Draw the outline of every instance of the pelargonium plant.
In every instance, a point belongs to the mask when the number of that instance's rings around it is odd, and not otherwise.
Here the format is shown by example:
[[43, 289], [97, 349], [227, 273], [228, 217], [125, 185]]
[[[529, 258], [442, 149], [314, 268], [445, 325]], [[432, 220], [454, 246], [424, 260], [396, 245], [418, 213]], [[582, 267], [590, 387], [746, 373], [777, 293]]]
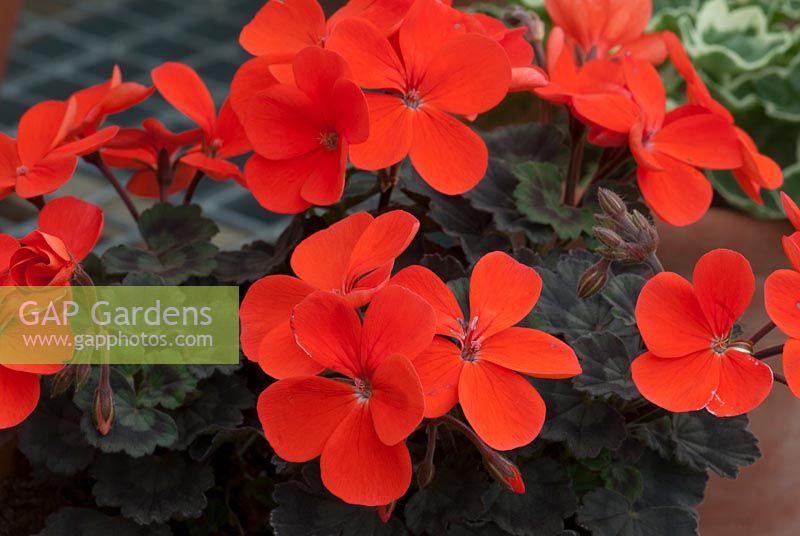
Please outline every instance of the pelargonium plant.
[[[230, 94], [213, 96], [192, 67], [170, 61], [152, 70], [152, 87], [125, 81], [116, 67], [109, 81], [33, 107], [20, 118], [15, 140], [0, 133], [0, 195], [25, 198], [39, 209], [38, 228], [23, 238], [0, 234], [0, 282], [6, 286], [131, 285], [240, 285], [241, 365], [0, 365], [0, 424], [24, 456], [0, 488], [0, 517], [12, 534], [93, 534], [468, 535], [694, 535], [709, 471], [731, 479], [761, 456], [745, 415], [765, 401], [777, 381], [800, 397], [800, 232], [782, 239], [790, 267], [768, 276], [764, 299], [771, 323], [750, 334], [737, 323], [756, 295], [755, 274], [743, 254], [718, 248], [703, 255], [690, 278], [663, 269], [654, 218], [681, 227], [701, 220], [713, 201], [707, 170], [728, 170], [753, 202], [782, 185], [782, 169], [759, 148], [711, 93], [674, 32], [646, 32], [652, 13], [651, 1], [546, 0], [550, 24], [518, 6], [482, 12], [435, 0], [352, 0], [328, 17], [316, 0], [269, 0], [241, 31], [240, 44], [252, 55], [231, 80]], [[221, 251], [211, 242], [219, 229], [193, 200], [199, 184], [212, 179], [246, 189], [265, 210], [292, 216], [276, 243], [254, 242], [237, 251]], [[103, 209], [60, 194], [81, 161], [97, 169], [124, 202], [144, 244], [112, 246], [101, 257], [91, 254], [103, 227]], [[184, 131], [172, 132], [154, 117], [133, 128], [113, 124], [116, 113], [160, 97], [186, 117]], [[681, 103], [670, 107], [661, 72], [668, 65], [682, 77]], [[762, 338], [777, 327], [786, 337], [785, 345], [759, 349]], [[800, 230], [800, 209], [784, 194], [785, 215]], [[767, 358], [782, 356], [783, 376]]]

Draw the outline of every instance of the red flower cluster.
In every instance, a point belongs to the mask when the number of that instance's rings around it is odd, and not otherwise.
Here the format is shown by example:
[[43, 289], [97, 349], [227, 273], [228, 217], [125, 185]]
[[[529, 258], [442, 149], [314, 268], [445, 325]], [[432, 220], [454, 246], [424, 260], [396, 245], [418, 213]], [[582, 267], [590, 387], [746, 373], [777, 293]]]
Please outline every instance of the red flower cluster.
[[524, 28], [510, 29], [492, 17], [463, 13], [438, 0], [397, 1], [351, 1], [327, 21], [315, 0], [270, 0], [244, 29], [239, 40], [245, 49], [258, 57], [241, 66], [232, 83], [231, 98], [256, 152], [245, 169], [246, 183], [263, 206], [277, 212], [299, 212], [312, 205], [329, 205], [341, 198], [348, 155], [354, 166], [372, 171], [389, 168], [409, 156], [418, 173], [434, 188], [448, 194], [462, 193], [472, 188], [484, 175], [488, 161], [487, 149], [480, 137], [453, 115], [471, 119], [499, 103], [510, 89], [531, 89], [547, 83], [543, 71], [532, 65], [533, 49], [523, 38]]
[[643, 396], [655, 404], [674, 412], [681, 412], [705, 409], [721, 418], [750, 412], [767, 397], [774, 382], [771, 367], [752, 356], [752, 346], [748, 341], [734, 340], [732, 333], [734, 325], [750, 303], [755, 289], [755, 279], [749, 263], [741, 254], [730, 250], [717, 249], [704, 255], [695, 266], [693, 284], [676, 274], [667, 272], [658, 274], [646, 283], [640, 294], [636, 308], [637, 325], [649, 351], [638, 357], [632, 364], [633, 380]]
[[[464, 316], [449, 288], [430, 271], [420, 266], [408, 267], [389, 280], [395, 258], [410, 244], [420, 224], [406, 212], [396, 211], [374, 218], [364, 213], [355, 214], [306, 239], [296, 249], [290, 261], [297, 277], [268, 276], [251, 286], [241, 308], [243, 351], [279, 381], [266, 389], [259, 401], [259, 414], [266, 436], [279, 456], [290, 461], [306, 461], [321, 455], [322, 479], [330, 491], [347, 502], [374, 506], [387, 505], [404, 494], [411, 480], [411, 463], [404, 441], [423, 419], [444, 416], [459, 400], [469, 422], [486, 444], [504, 451], [527, 444], [537, 436], [544, 421], [545, 406], [535, 389], [518, 373], [545, 378], [567, 378], [581, 373], [575, 354], [566, 344], [537, 330], [513, 327], [532, 310], [541, 289], [541, 281], [536, 272], [500, 252], [487, 255], [475, 265], [470, 292], [471, 313]], [[345, 376], [340, 379], [316, 376], [326, 370]], [[356, 310], [369, 303], [362, 325]]]
[[[646, 35], [642, 34], [650, 15], [651, 3], [632, 0], [594, 2], [569, 0], [549, 0], [546, 5], [557, 26], [551, 33], [548, 45], [551, 84], [536, 91], [541, 97], [556, 103], [568, 105], [572, 114], [589, 127], [589, 141], [603, 147], [629, 146], [638, 166], [637, 180], [643, 195], [654, 211], [667, 222], [676, 225], [686, 225], [696, 221], [709, 209], [713, 188], [699, 168], [733, 171], [743, 190], [757, 202], [761, 202], [759, 188], [778, 188], [782, 183], [781, 170], [774, 161], [759, 153], [752, 139], [734, 125], [731, 114], [712, 98], [676, 36], [670, 33]], [[661, 63], [667, 54], [686, 81], [688, 103], [666, 114], [666, 95], [663, 83], [653, 64]]]
[[[40, 212], [38, 229], [19, 240], [5, 234], [0, 234], [0, 286], [47, 286], [70, 285], [77, 264], [87, 256], [99, 238], [103, 225], [103, 215], [100, 209], [73, 197], [65, 197], [50, 201]], [[62, 369], [62, 365], [5, 365], [0, 365], [0, 429], [16, 426], [32, 413], [38, 403], [40, 391], [39, 374], [54, 374]], [[13, 329], [14, 324], [0, 312], [0, 330]]]

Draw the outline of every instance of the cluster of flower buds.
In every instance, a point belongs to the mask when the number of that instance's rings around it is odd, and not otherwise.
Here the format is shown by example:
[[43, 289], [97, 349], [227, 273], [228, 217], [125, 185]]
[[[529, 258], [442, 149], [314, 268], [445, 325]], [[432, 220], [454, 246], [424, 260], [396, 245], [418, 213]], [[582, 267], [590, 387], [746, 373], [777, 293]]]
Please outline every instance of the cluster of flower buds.
[[582, 298], [588, 298], [601, 290], [607, 281], [610, 267], [613, 262], [629, 263], [646, 263], [657, 273], [663, 270], [656, 256], [659, 240], [655, 225], [638, 210], [629, 210], [622, 198], [611, 190], [600, 188], [598, 192], [598, 200], [602, 213], [595, 215], [597, 224], [593, 229], [594, 235], [601, 244], [596, 251], [603, 258], [589, 268], [580, 278], [578, 286], [578, 295]]

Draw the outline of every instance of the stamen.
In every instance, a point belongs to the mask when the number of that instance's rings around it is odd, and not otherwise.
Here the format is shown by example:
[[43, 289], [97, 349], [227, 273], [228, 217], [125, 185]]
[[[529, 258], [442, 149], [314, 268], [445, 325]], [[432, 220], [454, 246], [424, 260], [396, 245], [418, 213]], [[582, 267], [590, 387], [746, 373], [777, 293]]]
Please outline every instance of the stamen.
[[335, 131], [331, 131], [320, 135], [320, 144], [327, 150], [332, 151], [338, 147], [339, 139], [338, 135]]
[[403, 99], [404, 103], [408, 108], [416, 110], [422, 103], [421, 99], [421, 95], [418, 89], [415, 88], [408, 91], [405, 95]]
[[363, 401], [367, 400], [371, 397], [372, 393], [371, 385], [366, 381], [362, 379], [356, 378], [354, 381], [354, 385], [356, 389], [356, 393], [359, 399]]
[[17, 168], [16, 173], [17, 175], [21, 175], [22, 176], [27, 175], [27, 174], [29, 170], [26, 165], [21, 165]]

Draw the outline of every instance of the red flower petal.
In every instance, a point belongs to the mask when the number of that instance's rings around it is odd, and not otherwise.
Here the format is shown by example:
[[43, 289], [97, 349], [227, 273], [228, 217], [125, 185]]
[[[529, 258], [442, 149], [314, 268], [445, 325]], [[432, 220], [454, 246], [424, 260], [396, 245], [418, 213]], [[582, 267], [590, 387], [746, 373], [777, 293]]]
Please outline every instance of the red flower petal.
[[395, 210], [383, 214], [374, 219], [365, 229], [352, 248], [347, 270], [347, 281], [348, 287], [353, 286], [364, 277], [378, 268], [394, 261], [407, 248], [414, 238], [420, 226], [419, 221], [409, 213], [401, 210]]
[[636, 320], [643, 339], [648, 349], [660, 358], [685, 356], [698, 351], [709, 349], [713, 335], [711, 329], [690, 283], [676, 273], [664, 272], [657, 275], [647, 282], [640, 293], [636, 307]]
[[340, 200], [344, 190], [347, 161], [347, 143], [340, 140], [340, 146], [332, 151], [324, 148], [320, 148], [302, 157], [306, 160], [314, 162], [313, 167], [308, 173], [300, 191], [301, 198], [313, 205], [324, 206], [333, 204]]
[[786, 215], [796, 230], [800, 231], [800, 209], [790, 196], [784, 192], [781, 192], [781, 201]]
[[419, 88], [424, 103], [430, 104], [441, 110], [462, 115], [470, 115], [486, 111], [499, 103], [507, 94], [511, 78], [511, 70], [508, 58], [500, 45], [490, 38], [476, 34], [467, 34], [450, 39], [441, 48], [431, 62]]
[[786, 256], [792, 265], [796, 270], [800, 271], [800, 232], [796, 232], [789, 236], [782, 237], [782, 245]]
[[263, 278], [253, 284], [248, 291], [240, 307], [241, 331], [241, 343], [243, 352], [250, 360], [261, 361], [261, 355], [262, 341], [270, 332], [290, 319], [292, 309], [306, 297], [313, 292], [314, 288], [305, 282], [289, 276], [281, 275], [271, 275]]
[[628, 133], [640, 117], [639, 107], [628, 97], [612, 93], [602, 93], [604, 94], [574, 95], [571, 101], [575, 111], [581, 119], [619, 133]]
[[372, 394], [368, 402], [375, 430], [381, 441], [387, 445], [394, 445], [406, 439], [416, 428], [422, 420], [425, 408], [425, 400], [420, 381], [412, 364], [408, 359], [400, 355], [391, 355], [380, 364], [371, 378]]
[[9, 269], [9, 262], [11, 257], [20, 247], [19, 242], [12, 236], [5, 234], [0, 234], [0, 274]]
[[104, 221], [103, 212], [100, 208], [71, 196], [50, 200], [40, 212], [38, 220], [38, 227], [40, 231], [60, 238], [64, 243], [75, 261], [80, 262], [90, 253], [99, 239], [103, 229]]
[[461, 373], [458, 390], [460, 403], [465, 416], [477, 434], [492, 448], [504, 451], [527, 445], [538, 435], [545, 420], [545, 405], [540, 395], [529, 382], [515, 372], [486, 361], [465, 362]]
[[22, 164], [30, 168], [34, 166], [41, 160], [57, 145], [63, 140], [75, 111], [75, 102], [55, 101], [45, 101], [35, 105], [24, 113], [19, 122], [17, 134], [18, 153]]
[[268, 58], [264, 57], [258, 57], [247, 61], [241, 65], [234, 75], [231, 85], [229, 98], [232, 106], [235, 112], [240, 118], [244, 116], [248, 109], [250, 102], [255, 95], [273, 85], [279, 83], [270, 71], [273, 62]]
[[155, 87], [164, 98], [170, 104], [193, 121], [209, 136], [213, 133], [216, 120], [216, 111], [213, 100], [206, 86], [196, 72], [189, 66], [174, 62], [167, 62], [156, 68], [151, 73]]
[[324, 447], [336, 430], [351, 413], [358, 411], [355, 392], [353, 386], [336, 380], [318, 377], [298, 377], [281, 380], [269, 386], [259, 397], [257, 407], [258, 415], [266, 437], [272, 447], [281, 458], [291, 462], [307, 462], [323, 453]]
[[652, 150], [660, 152], [690, 165], [710, 169], [734, 169], [740, 167], [742, 163], [740, 144], [732, 127], [725, 119], [710, 113], [705, 113], [683, 117], [673, 122], [666, 124], [662, 129], [651, 141]]
[[706, 409], [711, 413], [719, 417], [730, 417], [747, 413], [759, 406], [766, 398], [771, 390], [773, 383], [773, 374], [771, 368], [763, 362], [741, 352], [730, 350], [721, 358], [719, 386]]
[[333, 119], [336, 131], [340, 136], [345, 138], [347, 142], [356, 144], [365, 142], [369, 136], [369, 114], [367, 100], [359, 87], [349, 80], [340, 79], [334, 84], [332, 96], [332, 105]]
[[361, 237], [374, 220], [372, 216], [364, 212], [360, 212], [349, 216], [333, 224], [326, 229], [316, 232], [304, 240], [295, 248], [290, 261], [292, 269], [296, 275], [317, 289], [344, 291], [353, 250]]
[[[416, 111], [413, 123], [413, 138], [409, 154], [414, 167], [426, 182], [439, 192], [450, 195], [461, 194], [471, 189], [484, 177], [488, 164], [488, 151], [484, 142], [475, 132], [454, 117], [431, 106], [423, 106]], [[371, 135], [380, 135], [374, 128]]]
[[648, 129], [658, 129], [664, 121], [666, 105], [666, 93], [664, 85], [658, 72], [653, 65], [646, 61], [630, 57], [626, 57], [623, 62], [625, 77], [627, 85], [640, 108], [644, 123]]
[[0, 364], [0, 429], [9, 428], [17, 425], [27, 418], [34, 410], [39, 401], [40, 389], [39, 377], [37, 375], [12, 370]]
[[365, 379], [366, 374], [362, 366], [361, 353], [362, 325], [358, 315], [345, 299], [324, 291], [316, 291], [294, 307], [291, 323], [298, 345], [315, 361], [327, 368], [341, 373], [353, 378]]
[[195, 152], [184, 155], [180, 161], [184, 164], [200, 170], [208, 176], [215, 180], [219, 180], [234, 179], [238, 181], [242, 181], [242, 173], [236, 165], [228, 161], [221, 158], [213, 158], [208, 156], [201, 152]]
[[300, 193], [305, 177], [302, 172], [312, 172], [315, 160], [304, 155], [291, 159], [281, 160], [269, 160], [254, 153], [247, 161], [244, 171], [244, 179], [247, 187], [259, 203], [265, 208], [270, 211], [283, 214], [293, 214], [302, 212], [312, 205], [301, 197]]
[[535, 329], [512, 327], [495, 334], [483, 341], [478, 354], [478, 358], [521, 373], [541, 378], [561, 379], [576, 376], [581, 373], [581, 368], [574, 351], [567, 344], [548, 334]]
[[770, 275], [765, 282], [765, 307], [769, 316], [782, 332], [790, 337], [800, 339], [800, 273], [789, 270], [778, 270]]
[[321, 148], [320, 137], [325, 130], [318, 117], [313, 103], [308, 96], [296, 87], [284, 84], [278, 84], [270, 87], [256, 95], [251, 101], [247, 112], [243, 119], [243, 124], [253, 148], [259, 155], [271, 159], [284, 159], [296, 157]]
[[229, 158], [241, 155], [251, 150], [250, 142], [247, 138], [244, 128], [234, 110], [230, 99], [226, 99], [221, 107], [216, 127], [215, 136], [223, 143], [215, 155], [219, 158]]
[[425, 397], [425, 418], [437, 418], [449, 412], [458, 401], [458, 386], [462, 368], [465, 362], [461, 357], [461, 351], [452, 341], [436, 336], [430, 346], [414, 359], [413, 363], [418, 373]]
[[[416, 2], [409, 11], [406, 18], [398, 30], [398, 40], [403, 62], [406, 67], [409, 80], [418, 81], [425, 77], [429, 66], [436, 57], [441, 54], [447, 41], [456, 36], [466, 34], [466, 29], [462, 14], [445, 3], [434, 0], [422, 0]], [[457, 50], [448, 54], [460, 54]]]
[[412, 471], [411, 459], [405, 443], [399, 443], [393, 446], [387, 446], [378, 438], [367, 404], [361, 404], [344, 418], [325, 446], [321, 459], [321, 474], [323, 483], [330, 492], [347, 503], [369, 506], [384, 506], [404, 495], [408, 489], [411, 481]]
[[678, 226], [689, 225], [699, 220], [707, 211], [710, 206], [713, 194], [713, 189], [704, 174], [691, 166], [661, 154], [655, 154], [656, 159], [664, 170], [657, 171], [639, 165], [637, 178], [640, 188], [645, 199], [656, 214], [668, 223]]
[[729, 334], [734, 324], [743, 314], [751, 302], [755, 289], [755, 276], [747, 259], [738, 252], [725, 249], [717, 249], [703, 255], [696, 264], [693, 276], [694, 293], [715, 335], [723, 337]]
[[77, 158], [72, 155], [51, 155], [44, 158], [28, 169], [26, 174], [18, 176], [15, 189], [17, 195], [23, 198], [29, 198], [51, 193], [63, 185], [71, 179], [77, 166]]
[[633, 380], [637, 388], [646, 399], [658, 406], [673, 412], [683, 412], [704, 409], [712, 399], [720, 383], [721, 358], [710, 350], [706, 349], [683, 357], [667, 358], [660, 358], [649, 352], [643, 354], [634, 360], [631, 367]]
[[382, 362], [395, 353], [412, 360], [429, 346], [433, 339], [436, 319], [432, 307], [418, 295], [399, 286], [393, 285], [383, 289], [376, 294], [366, 312], [363, 325], [361, 351], [363, 365], [368, 372], [377, 370]]
[[93, 153], [105, 145], [116, 136], [120, 129], [115, 126], [111, 126], [103, 129], [90, 135], [73, 142], [62, 145], [52, 151], [51, 155], [72, 155], [81, 156]]
[[435, 274], [430, 270], [422, 266], [415, 265], [402, 269], [391, 279], [390, 284], [395, 284], [411, 290], [421, 296], [433, 307], [437, 317], [437, 325], [436, 332], [441, 335], [452, 336], [459, 334], [463, 329], [460, 322], [463, 318], [463, 313], [454, 295], [447, 285]]
[[324, 367], [313, 360], [298, 346], [288, 318], [285, 322], [277, 326], [266, 334], [261, 341], [256, 358], [263, 371], [274, 378], [279, 379], [304, 376], [314, 376], [324, 371]]
[[788, 386], [794, 396], [800, 398], [800, 340], [791, 338], [787, 341], [784, 347], [782, 359], [783, 371], [787, 381]]
[[395, 31], [413, 4], [415, 0], [350, 0], [329, 18], [329, 27], [335, 27], [340, 21], [355, 17], [359, 17], [367, 20], [374, 24], [383, 34], [389, 35]]
[[[414, 112], [407, 107], [400, 98], [391, 95], [368, 93], [366, 97], [369, 111], [370, 124], [369, 129], [370, 136], [366, 141], [350, 148], [350, 157], [353, 164], [360, 169], [374, 170], [386, 168], [401, 161], [409, 153], [414, 137]], [[393, 143], [385, 143], [386, 139], [391, 139]]]
[[374, 89], [393, 89], [401, 92], [405, 91], [405, 67], [389, 41], [375, 25], [366, 20], [358, 18], [344, 20], [335, 25], [327, 42], [327, 48], [343, 56], [351, 68], [353, 75], [353, 79], [359, 86]]
[[541, 278], [535, 270], [518, 262], [503, 252], [493, 252], [486, 255], [476, 263], [470, 281], [470, 314], [472, 318], [477, 317], [476, 336], [484, 340], [518, 323], [531, 311], [538, 300], [542, 286]]
[[242, 30], [239, 41], [243, 48], [254, 56], [264, 56], [274, 63], [289, 63], [296, 53], [308, 46], [320, 46], [326, 33], [324, 12], [316, 0], [285, 0], [283, 1], [268, 1]]

